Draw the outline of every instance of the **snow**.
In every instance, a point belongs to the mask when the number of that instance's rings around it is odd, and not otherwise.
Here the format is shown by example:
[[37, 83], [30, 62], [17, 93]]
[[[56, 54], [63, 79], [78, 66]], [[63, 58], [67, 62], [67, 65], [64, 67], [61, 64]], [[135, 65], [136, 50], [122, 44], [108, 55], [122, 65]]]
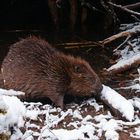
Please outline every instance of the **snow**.
[[140, 22], [133, 22], [135, 23], [125, 24], [121, 24], [120, 29], [121, 31], [130, 30], [128, 31], [135, 30], [135, 27], [138, 28], [140, 27]]
[[[122, 56], [117, 60], [117, 63], [113, 65], [109, 68], [108, 67], [107, 71], [112, 71], [112, 70], [124, 67], [125, 65], [130, 66], [136, 61], [140, 61], [140, 45], [139, 41], [140, 43], [140, 38], [137, 39], [139, 40], [134, 39], [130, 42], [129, 40], [129, 44], [125, 46], [126, 47], [122, 50], [115, 50], [115, 54]], [[133, 48], [130, 47], [132, 46]]]
[[9, 90], [3, 89], [0, 88], [0, 95], [4, 95], [15, 96], [23, 95], [26, 94], [20, 91], [15, 91], [12, 89]]
[[130, 101], [126, 100], [124, 97], [119, 94], [114, 90], [109, 87], [108, 87], [104, 85], [103, 84], [103, 89], [101, 93], [101, 98], [108, 101], [109, 105], [110, 104], [116, 109], [122, 113], [122, 114], [127, 120], [132, 121], [134, 118], [134, 109]]
[[107, 71], [111, 71], [111, 70], [120, 68], [126, 65], [132, 66], [131, 65], [136, 61], [140, 61], [140, 54], [138, 54], [129, 58], [123, 58], [123, 59], [118, 61], [117, 64], [114, 65], [107, 69]]
[[26, 110], [24, 104], [16, 97], [12, 96], [12, 97], [4, 95], [0, 96], [0, 112], [2, 111], [2, 113], [0, 113], [0, 129], [0, 133], [4, 132], [8, 133], [6, 132], [10, 131], [10, 128], [14, 127], [14, 128], [18, 127], [22, 127], [24, 124], [24, 120], [23, 120]]
[[[79, 129], [69, 130], [60, 129], [58, 130], [54, 130], [52, 131], [58, 139], [63, 140], [67, 140], [65, 139], [70, 140], [83, 139], [88, 140], [90, 136], [90, 138], [91, 138], [95, 140], [96, 140], [100, 139], [95, 135], [95, 128], [90, 125], [85, 125], [81, 126]], [[86, 133], [89, 137], [86, 138], [85, 139], [85, 135]]]
[[140, 98], [136, 97], [132, 98], [134, 99], [130, 99], [130, 101], [133, 105], [135, 107], [139, 109], [140, 111]]
[[[32, 140], [36, 137], [38, 137], [38, 140], [52, 139], [65, 140], [82, 139], [86, 140], [90, 139], [99, 140], [102, 135], [108, 140], [119, 140], [119, 135], [118, 131], [122, 131], [125, 125], [126, 126], [136, 125], [140, 124], [140, 120], [138, 116], [134, 116], [134, 112], [132, 105], [139, 107], [139, 99], [127, 100], [125, 99], [115, 91], [109, 87], [103, 85], [102, 98], [105, 98], [124, 115], [127, 119], [131, 121], [135, 118], [135, 122], [126, 122], [119, 120], [114, 119], [110, 112], [108, 110], [107, 114], [91, 115], [93, 114], [82, 115], [88, 111], [85, 106], [90, 106], [96, 111], [94, 112], [99, 112], [103, 109], [103, 105], [99, 105], [94, 98], [89, 99], [85, 101], [80, 105], [76, 104], [72, 104], [73, 109], [69, 108], [63, 111], [59, 108], [53, 107], [50, 105], [42, 105], [42, 103], [33, 103], [21, 102], [18, 98], [14, 96], [10, 96], [2, 95], [0, 97], [0, 110], [5, 110], [6, 114], [0, 114], [0, 132], [3, 133], [10, 132], [10, 126], [14, 126], [14, 134], [12, 134], [10, 139], [13, 140], [17, 139]], [[131, 136], [140, 138], [139, 134], [140, 128], [136, 126], [135, 131], [131, 132]], [[26, 131], [24, 132], [20, 131], [20, 127], [24, 127]], [[64, 127], [57, 128], [60, 123]], [[43, 125], [37, 125], [39, 124], [35, 122], [39, 122]], [[125, 108], [124, 104], [127, 104], [127, 108]], [[85, 111], [83, 114], [83, 107], [85, 108], [84, 111]], [[43, 116], [44, 120], [40, 118]], [[67, 118], [70, 120], [67, 122]], [[34, 129], [37, 130], [39, 131], [34, 131]], [[111, 100], [112, 97], [112, 102]]]

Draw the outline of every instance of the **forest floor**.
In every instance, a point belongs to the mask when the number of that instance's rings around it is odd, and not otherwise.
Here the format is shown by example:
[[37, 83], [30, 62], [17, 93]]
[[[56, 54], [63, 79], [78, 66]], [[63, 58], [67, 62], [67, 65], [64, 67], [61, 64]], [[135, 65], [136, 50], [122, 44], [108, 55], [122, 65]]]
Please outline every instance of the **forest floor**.
[[[140, 70], [137, 66], [125, 71], [125, 72], [108, 75], [105, 74], [105, 70], [111, 70], [107, 69], [121, 62], [121, 66], [125, 66], [125, 61], [130, 59], [140, 54], [140, 36], [135, 36], [137, 37], [133, 38], [127, 43], [122, 46], [116, 50], [115, 44], [114, 46], [108, 46], [103, 48], [98, 46], [94, 47], [87, 48], [87, 47], [76, 49], [66, 50], [64, 51], [69, 52], [75, 55], [79, 54], [79, 55], [87, 60], [98, 74], [101, 79], [102, 83], [108, 86], [117, 91], [120, 95], [124, 97], [133, 105], [134, 109], [134, 117], [132, 121], [128, 121], [121, 116], [114, 114], [109, 107], [105, 105], [102, 101], [99, 101], [93, 98], [73, 98], [68, 102], [66, 97], [65, 100], [65, 109], [63, 110], [52, 105], [39, 103], [26, 103], [28, 102], [21, 103], [17, 98], [17, 102], [16, 107], [10, 110], [9, 115], [5, 117], [3, 116], [7, 113], [2, 111], [2, 109], [7, 107], [12, 104], [15, 104], [16, 99], [11, 97], [11, 104], [6, 101], [2, 96], [1, 95], [0, 106], [0, 134], [0, 139], [23, 140], [87, 140], [106, 140], [140, 140]], [[15, 111], [18, 105], [23, 109]], [[9, 116], [13, 114], [14, 118]]]

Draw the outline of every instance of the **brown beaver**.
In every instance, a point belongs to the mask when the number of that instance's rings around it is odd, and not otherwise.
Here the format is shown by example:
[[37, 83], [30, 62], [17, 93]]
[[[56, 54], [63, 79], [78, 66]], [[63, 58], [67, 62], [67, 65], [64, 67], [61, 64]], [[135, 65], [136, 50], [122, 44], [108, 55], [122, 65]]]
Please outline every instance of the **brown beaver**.
[[84, 60], [80, 58], [76, 58], [58, 51], [50, 45], [44, 40], [34, 37], [29, 37], [18, 42], [10, 46], [10, 49], [2, 64], [2, 69], [1, 69], [4, 81], [5, 88], [18, 90], [25, 92], [25, 100], [29, 101], [47, 97], [54, 103], [62, 108], [63, 108], [63, 101], [64, 95], [85, 96], [90, 96], [97, 95], [102, 89], [102, 85], [99, 78], [89, 64]]

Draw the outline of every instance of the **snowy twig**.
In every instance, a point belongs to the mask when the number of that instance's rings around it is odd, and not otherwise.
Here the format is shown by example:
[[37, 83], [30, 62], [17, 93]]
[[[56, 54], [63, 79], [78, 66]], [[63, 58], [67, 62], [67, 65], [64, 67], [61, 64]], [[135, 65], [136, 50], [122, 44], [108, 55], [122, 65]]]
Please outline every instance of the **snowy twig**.
[[116, 7], [121, 9], [122, 10], [134, 15], [140, 16], [140, 13], [138, 12], [136, 12], [127, 8], [122, 6], [123, 5], [118, 5], [114, 3], [110, 2], [108, 2], [109, 4]]
[[120, 61], [116, 64], [107, 69], [107, 71], [111, 73], [111, 74], [120, 73], [129, 69], [133, 67], [137, 67], [140, 63], [140, 54], [136, 54], [138, 55], [134, 56], [131, 58], [124, 60]]

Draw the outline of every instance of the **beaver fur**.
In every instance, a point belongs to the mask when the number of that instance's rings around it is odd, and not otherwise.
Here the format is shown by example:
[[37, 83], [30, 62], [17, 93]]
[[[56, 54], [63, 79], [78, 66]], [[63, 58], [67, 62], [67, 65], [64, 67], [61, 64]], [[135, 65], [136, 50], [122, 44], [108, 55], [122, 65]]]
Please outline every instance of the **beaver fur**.
[[85, 96], [93, 96], [99, 94], [102, 89], [102, 85], [100, 79], [88, 63], [84, 60], [78, 57], [77, 58], [69, 55], [65, 55], [65, 54], [57, 50], [46, 42], [45, 40], [34, 37], [29, 37], [22, 40], [10, 46], [9, 51], [2, 64], [2, 75], [4, 80], [4, 84], [5, 88], [9, 89], [13, 89], [25, 92], [24, 100], [28, 101], [33, 100], [37, 100], [41, 98], [48, 98], [54, 103], [62, 108], [63, 106], [64, 95]]

